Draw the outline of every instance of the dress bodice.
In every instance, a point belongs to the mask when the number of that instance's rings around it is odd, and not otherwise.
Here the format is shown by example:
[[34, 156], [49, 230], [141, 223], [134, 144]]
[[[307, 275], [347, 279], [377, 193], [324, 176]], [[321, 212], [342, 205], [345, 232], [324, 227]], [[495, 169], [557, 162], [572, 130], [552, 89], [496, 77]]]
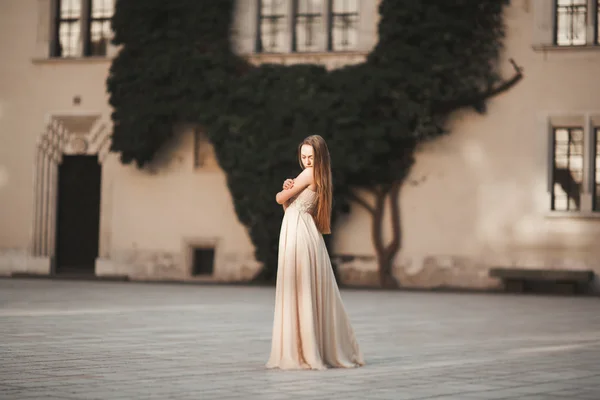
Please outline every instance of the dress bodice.
[[316, 207], [317, 201], [317, 197], [316, 193], [308, 188], [306, 188], [301, 192], [292, 198], [288, 209], [292, 208], [304, 213], [312, 213]]

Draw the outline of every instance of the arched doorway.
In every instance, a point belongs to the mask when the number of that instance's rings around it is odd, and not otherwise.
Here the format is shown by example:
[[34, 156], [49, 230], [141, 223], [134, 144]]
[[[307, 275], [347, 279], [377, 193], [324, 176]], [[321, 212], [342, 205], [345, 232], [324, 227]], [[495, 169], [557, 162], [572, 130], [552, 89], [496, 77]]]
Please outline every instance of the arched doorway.
[[33, 256], [49, 257], [51, 265], [51, 274], [85, 276], [95, 275], [95, 262], [99, 252], [100, 210], [101, 199], [102, 163], [110, 147], [110, 124], [98, 115], [55, 115], [40, 139], [37, 149], [35, 175], [33, 232], [31, 252]]

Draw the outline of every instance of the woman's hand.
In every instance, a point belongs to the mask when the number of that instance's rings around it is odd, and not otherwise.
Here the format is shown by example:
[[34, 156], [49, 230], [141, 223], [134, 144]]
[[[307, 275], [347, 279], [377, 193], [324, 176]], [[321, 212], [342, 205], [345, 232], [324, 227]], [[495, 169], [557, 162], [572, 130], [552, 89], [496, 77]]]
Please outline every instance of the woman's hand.
[[283, 189], [286, 190], [293, 188], [294, 184], [294, 180], [292, 179], [286, 179], [283, 184]]

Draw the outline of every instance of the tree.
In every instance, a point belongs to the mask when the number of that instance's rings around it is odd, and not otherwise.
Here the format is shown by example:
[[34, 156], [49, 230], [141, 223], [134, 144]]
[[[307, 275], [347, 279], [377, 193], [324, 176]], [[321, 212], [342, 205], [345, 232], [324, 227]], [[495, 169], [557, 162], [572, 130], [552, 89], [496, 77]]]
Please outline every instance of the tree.
[[[402, 244], [399, 201], [401, 187], [410, 170], [418, 144], [446, 133], [445, 122], [452, 112], [463, 107], [472, 107], [484, 113], [487, 100], [514, 85], [523, 76], [515, 63], [515, 75], [507, 81], [501, 79], [498, 68], [504, 33], [503, 10], [509, 0], [410, 1], [381, 0], [380, 7], [379, 42], [364, 63], [332, 71], [316, 65], [271, 65], [251, 66], [231, 51], [228, 39], [234, 0], [205, 1], [193, 0], [135, 2], [118, 0], [113, 20], [114, 42], [125, 46], [113, 63], [107, 85], [115, 112], [112, 150], [120, 152], [123, 163], [136, 162], [142, 168], [169, 138], [176, 122], [191, 122], [203, 126], [215, 148], [219, 163], [225, 172], [239, 220], [246, 226], [256, 250], [255, 257], [265, 265], [259, 276], [263, 279], [275, 279], [281, 208], [273, 206], [273, 198], [284, 178], [297, 175], [296, 146], [306, 136], [319, 133], [328, 141], [334, 166], [334, 215], [347, 211], [352, 202], [366, 208], [372, 217], [372, 237], [378, 260], [380, 280], [383, 286], [396, 286], [391, 265]], [[386, 199], [391, 206], [392, 240], [384, 244], [382, 232]], [[360, 197], [358, 188], [373, 194], [374, 202]]]
[[[414, 153], [417, 145], [446, 133], [445, 122], [451, 113], [463, 107], [473, 107], [477, 112], [485, 113], [487, 100], [511, 88], [522, 78], [522, 69], [511, 59], [514, 75], [506, 80], [502, 79], [499, 70], [499, 61], [505, 29], [503, 21], [503, 10], [508, 1], [459, 0], [451, 2], [438, 2], [432, 1], [395, 3], [383, 1], [380, 7], [381, 21], [379, 29], [380, 40], [365, 64], [337, 72], [337, 81], [344, 82], [348, 92], [354, 93], [350, 98], [357, 101], [353, 116], [337, 133], [341, 138], [336, 145], [343, 149], [344, 153], [358, 156], [346, 158], [348, 164], [342, 167], [348, 175], [346, 179], [351, 187], [347, 192], [348, 198], [368, 211], [372, 219], [371, 235], [377, 258], [380, 283], [384, 288], [398, 286], [392, 274], [393, 262], [402, 245], [402, 234], [400, 204], [400, 191], [414, 161]], [[388, 244], [384, 240], [384, 213], [386, 200], [389, 204], [392, 237]], [[355, 188], [371, 193], [372, 202], [360, 196]]]

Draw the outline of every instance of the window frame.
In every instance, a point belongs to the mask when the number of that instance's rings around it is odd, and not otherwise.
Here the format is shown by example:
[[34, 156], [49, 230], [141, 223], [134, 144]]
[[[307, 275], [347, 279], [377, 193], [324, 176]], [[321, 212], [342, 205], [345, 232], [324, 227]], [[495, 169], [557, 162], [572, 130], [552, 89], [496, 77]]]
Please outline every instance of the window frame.
[[[571, 43], [566, 44], [562, 44], [558, 43], [559, 31], [559, 5], [558, 3], [562, 0], [554, 0], [554, 20], [553, 43], [555, 46], [564, 47], [574, 47], [585, 46], [587, 42], [588, 37], [587, 32], [588, 21], [590, 8], [589, 0], [582, 0], [586, 3], [581, 5], [577, 5], [563, 6], [566, 7], [573, 7], [580, 6], [584, 7], [584, 27], [583, 31], [584, 37], [583, 43], [578, 44], [572, 43], [573, 38], [571, 38]], [[573, 32], [573, 15], [571, 15], [571, 35]], [[576, 0], [570, 0], [572, 2]]]
[[87, 2], [88, 9], [86, 14], [87, 20], [86, 28], [84, 33], [83, 48], [83, 57], [106, 57], [108, 53], [108, 45], [111, 39], [112, 35], [112, 27], [110, 30], [110, 34], [106, 37], [102, 36], [107, 42], [105, 47], [104, 54], [92, 54], [92, 27], [95, 22], [108, 23], [110, 28], [110, 22], [114, 13], [114, 7], [115, 3], [113, 0], [113, 6], [112, 15], [108, 16], [94, 17], [93, 14], [93, 4], [95, 0], [83, 0], [83, 2]]
[[[312, 22], [311, 17], [321, 21], [315, 23], [313, 26], [318, 32], [319, 25], [326, 25], [329, 17], [324, 13], [323, 4], [318, 8], [318, 12], [310, 12], [300, 13], [300, 2], [306, 1], [309, 5], [311, 0], [292, 0], [293, 7], [292, 22], [292, 44], [291, 51], [295, 53], [307, 53], [316, 52], [313, 50], [299, 50], [298, 35], [299, 37], [300, 18], [306, 18], [306, 29]], [[317, 47], [318, 45], [318, 34], [312, 38]], [[320, 0], [324, 3], [328, 0]]]
[[60, 28], [62, 20], [60, 11], [62, 0], [51, 0], [51, 21], [52, 21], [48, 56], [51, 59], [64, 60], [86, 58], [97, 58], [102, 59], [111, 57], [114, 52], [111, 48], [111, 41], [114, 34], [111, 28], [108, 38], [104, 54], [92, 54], [92, 44], [91, 40], [92, 36], [91, 29], [93, 21], [99, 20], [110, 21], [114, 13], [115, 2], [113, 0], [113, 12], [110, 17], [92, 18], [92, 14], [93, 0], [81, 0], [80, 13], [78, 19], [72, 19], [79, 22], [79, 34], [76, 38], [80, 45], [74, 55], [65, 56], [59, 51], [61, 42], [60, 35]]
[[552, 5], [552, 13], [553, 17], [552, 26], [552, 46], [558, 48], [580, 48], [600, 45], [600, 27], [599, 23], [600, 17], [600, 0], [586, 0], [585, 7], [585, 21], [584, 32], [585, 38], [583, 43], [579, 44], [575, 44], [571, 43], [567, 44], [558, 44], [559, 23], [558, 2], [561, 0], [553, 0]]
[[82, 27], [82, 14], [83, 2], [86, 0], [81, 0], [80, 11], [79, 15], [75, 18], [62, 18], [62, 11], [61, 13], [62, 5], [64, 0], [55, 0], [52, 5], [53, 6], [54, 18], [52, 18], [53, 24], [52, 41], [51, 43], [50, 56], [56, 58], [71, 58], [75, 56], [63, 56], [63, 53], [61, 45], [60, 29], [63, 23], [78, 23], [79, 27], [79, 34], [76, 40], [81, 39]]
[[[565, 212], [569, 213], [582, 211], [581, 197], [584, 192], [586, 163], [585, 159], [586, 155], [586, 150], [585, 131], [584, 126], [566, 125], [557, 125], [551, 127], [552, 147], [552, 176], [550, 192], [550, 210], [554, 212]], [[568, 145], [570, 151], [571, 137], [573, 131], [581, 131], [581, 143], [582, 151], [580, 155], [582, 164], [581, 171], [581, 182], [579, 183], [580, 187], [578, 191], [579, 199], [579, 208], [570, 209], [570, 198], [567, 192], [567, 205], [566, 209], [556, 209], [556, 195], [555, 191], [557, 168], [556, 154], [557, 134], [558, 130], [566, 130], [568, 134]], [[570, 154], [568, 153], [567, 165], [569, 166], [570, 158]], [[568, 167], [566, 167], [568, 171], [572, 170]]]
[[[358, 35], [358, 27], [360, 16], [360, 7], [357, 8], [356, 12], [345, 12], [338, 14], [333, 11], [333, 2], [336, 0], [328, 0], [329, 4], [329, 12], [327, 16], [329, 20], [327, 36], [327, 50], [332, 52], [336, 52], [353, 51], [353, 49], [345, 50], [338, 50], [334, 49], [334, 37], [335, 19], [336, 15], [340, 15], [345, 16], [355, 15], [357, 19], [353, 22], [356, 24], [357, 37]], [[357, 7], [359, 4], [360, 0], [357, 0]], [[357, 46], [358, 44], [358, 38], [357, 40]]]
[[594, 2], [593, 7], [595, 6], [595, 13], [594, 11], [594, 7], [593, 9], [592, 7], [592, 12], [595, 16], [595, 26], [594, 33], [595, 39], [594, 44], [596, 45], [600, 45], [600, 0], [594, 0]]
[[338, 50], [334, 49], [333, 40], [334, 19], [333, 6], [335, 0], [322, 0], [320, 6], [319, 11], [320, 21], [317, 25], [316, 32], [324, 33], [324, 37], [319, 35], [315, 38], [317, 50], [308, 50], [298, 49], [298, 17], [305, 13], [299, 13], [299, 5], [301, 0], [283, 0], [287, 11], [283, 16], [284, 22], [283, 24], [286, 28], [284, 38], [284, 44], [280, 51], [265, 51], [263, 43], [264, 41], [262, 34], [263, 21], [265, 17], [262, 12], [263, 0], [256, 0], [256, 24], [254, 53], [259, 54], [284, 54], [288, 53], [295, 54], [334, 53], [339, 54], [359, 52], [361, 44], [359, 37], [360, 36], [361, 10], [361, 0], [356, 0], [356, 12], [349, 12], [348, 14], [356, 15], [353, 28], [356, 32], [356, 42], [353, 47]]
[[[284, 41], [284, 45], [282, 51], [265, 51], [264, 42], [262, 32], [263, 20], [268, 19], [279, 18], [277, 24], [281, 24], [284, 28], [287, 21], [290, 17], [287, 13], [281, 14], [274, 14], [264, 15], [262, 12], [263, 0], [257, 0], [256, 6], [257, 8], [256, 12], [257, 24], [255, 46], [255, 51], [258, 53], [273, 54], [277, 54], [285, 52], [285, 40]], [[285, 4], [287, 0], [282, 0]]]
[[[596, 158], [600, 164], [600, 143], [595, 142], [600, 140], [600, 111], [594, 112], [572, 112], [553, 114], [547, 114], [544, 118], [544, 123], [547, 140], [547, 189], [548, 201], [546, 210], [549, 217], [567, 217], [600, 218], [600, 192], [596, 197], [596, 167], [600, 171], [600, 165], [596, 166]], [[554, 194], [556, 155], [555, 146], [555, 132], [560, 129], [581, 129], [583, 133], [582, 164], [582, 176], [579, 194], [579, 210], [556, 210], [554, 203]], [[598, 206], [594, 205], [598, 196]]]
[[590, 145], [591, 166], [590, 171], [590, 179], [592, 182], [592, 200], [591, 211], [595, 213], [600, 213], [600, 162], [597, 161], [600, 157], [600, 124], [591, 126], [591, 131], [592, 141]]

